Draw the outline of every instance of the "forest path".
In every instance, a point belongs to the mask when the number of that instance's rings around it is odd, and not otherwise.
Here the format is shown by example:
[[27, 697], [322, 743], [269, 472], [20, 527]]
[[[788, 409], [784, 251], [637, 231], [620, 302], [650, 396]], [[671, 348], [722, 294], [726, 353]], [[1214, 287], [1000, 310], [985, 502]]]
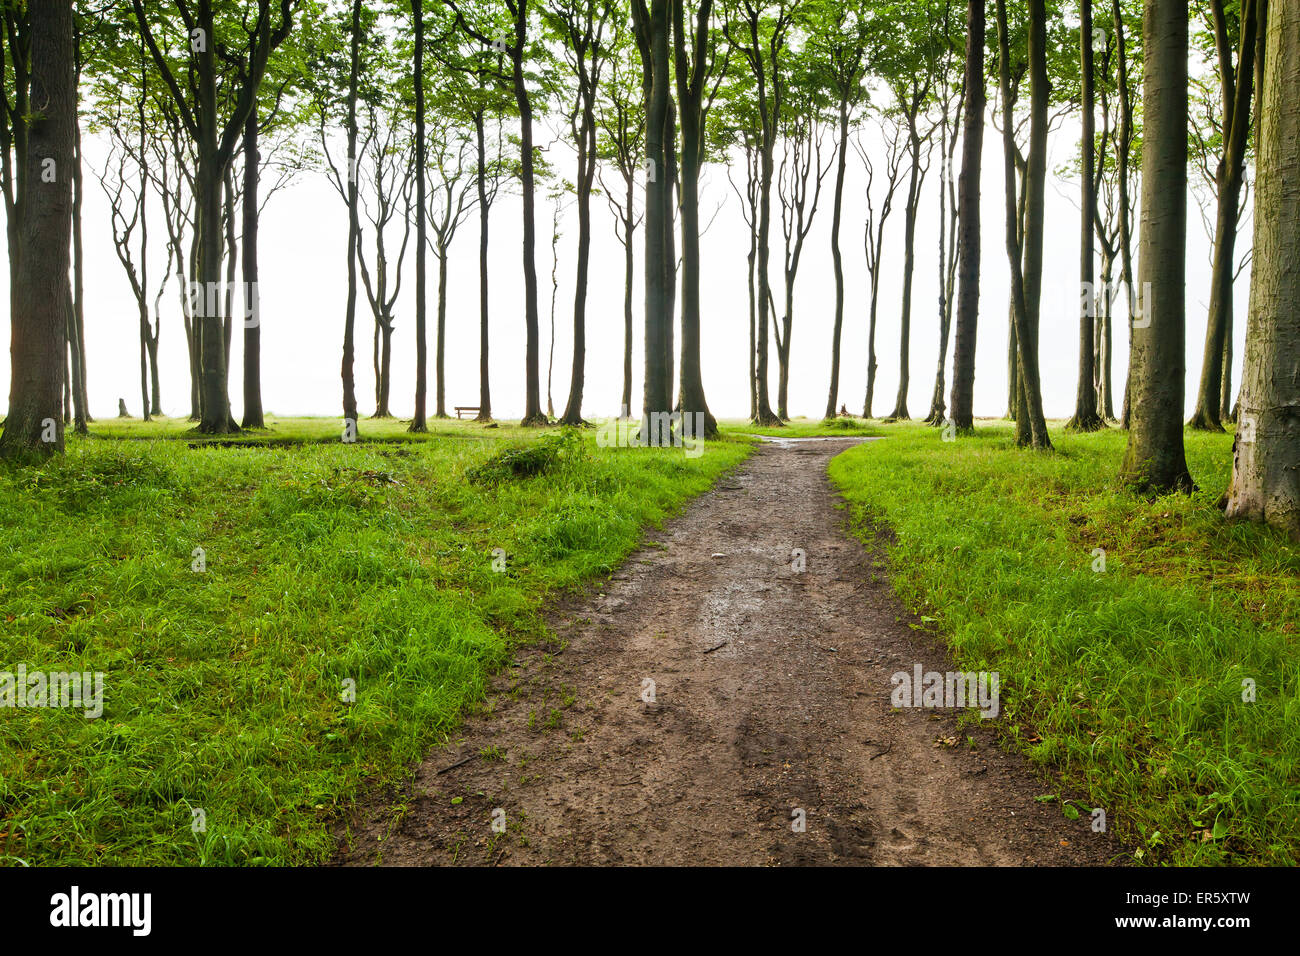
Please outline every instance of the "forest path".
[[[1022, 758], [1002, 752], [986, 727], [958, 729], [954, 710], [890, 707], [891, 674], [953, 669], [938, 642], [912, 627], [879, 562], [850, 534], [825, 470], [830, 459], [857, 440], [768, 442], [631, 556], [599, 593], [559, 608], [551, 620], [559, 643], [525, 650], [496, 680], [487, 706], [460, 729], [458, 750], [431, 752], [404, 793], [375, 794], [357, 808], [338, 862], [351, 865], [510, 864], [868, 864], [1100, 864], [1117, 852], [1114, 842], [1065, 817], [1058, 802], [1035, 802], [1034, 796], [1058, 789], [1041, 782]], [[797, 571], [795, 548], [806, 554], [806, 571]]]

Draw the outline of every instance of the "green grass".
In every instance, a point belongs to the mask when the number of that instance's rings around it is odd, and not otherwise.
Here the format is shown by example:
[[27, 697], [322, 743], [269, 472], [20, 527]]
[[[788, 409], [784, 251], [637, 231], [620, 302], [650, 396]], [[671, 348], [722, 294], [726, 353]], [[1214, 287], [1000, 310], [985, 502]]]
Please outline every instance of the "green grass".
[[[938, 430], [918, 425], [889, 426], [886, 440], [851, 449], [833, 460], [829, 473], [845, 494], [859, 532], [888, 548], [895, 587], [909, 608], [935, 622], [962, 668], [1000, 672], [1006, 739], [1106, 810], [1109, 825], [1132, 847], [1137, 861], [1179, 864], [1295, 864], [1300, 858], [1300, 666], [1297, 661], [1300, 619], [1300, 552], [1277, 533], [1254, 524], [1227, 523], [1214, 505], [1230, 478], [1231, 436], [1186, 432], [1187, 458], [1199, 491], [1193, 495], [1138, 499], [1115, 484], [1127, 436], [1118, 429], [1082, 436], [1053, 427], [1054, 455], [1015, 450], [1007, 423], [979, 422], [976, 436], [944, 443]], [[872, 520], [888, 526], [896, 537], [873, 538]], [[1257, 700], [1243, 702], [1244, 679], [1255, 680]], [[1105, 550], [1105, 572], [1093, 571], [1097, 548]]]
[[885, 429], [860, 418], [844, 417], [824, 421], [797, 417], [779, 427], [759, 426], [743, 420], [729, 420], [720, 422], [720, 427], [727, 432], [785, 438], [879, 436], [885, 433]]
[[[286, 445], [190, 448], [197, 437], [183, 421], [96, 423], [92, 438], [71, 441], [66, 457], [35, 467], [0, 467], [0, 670], [93, 671], [105, 673], [104, 714], [87, 720], [79, 710], [0, 708], [0, 864], [283, 864], [321, 861], [332, 855], [331, 823], [362, 786], [397, 778], [431, 746], [445, 740], [516, 643], [542, 635], [547, 599], [610, 573], [653, 526], [749, 454], [747, 439], [719, 440], [694, 459], [677, 449], [599, 449], [590, 431], [543, 461], [538, 475], [468, 481], [465, 474], [498, 454], [538, 440], [536, 430], [431, 421], [433, 435], [405, 444], [404, 423], [361, 421], [362, 443], [343, 444], [340, 420], [281, 420], [238, 440]], [[195, 809], [205, 812], [206, 832], [191, 832]], [[205, 550], [206, 571], [191, 570], [197, 547]], [[507, 554], [505, 572], [492, 570], [497, 548]], [[355, 702], [342, 699], [355, 681]]]

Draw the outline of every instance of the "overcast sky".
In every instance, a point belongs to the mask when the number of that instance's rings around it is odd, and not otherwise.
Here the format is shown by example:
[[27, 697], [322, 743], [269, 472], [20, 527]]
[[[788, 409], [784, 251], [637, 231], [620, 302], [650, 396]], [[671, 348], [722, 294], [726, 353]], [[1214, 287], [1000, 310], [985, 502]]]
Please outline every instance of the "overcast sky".
[[[340, 359], [346, 299], [347, 209], [323, 175], [308, 172], [268, 202], [261, 229], [263, 407], [273, 415], [341, 415]], [[722, 165], [705, 169], [701, 196], [702, 220], [717, 215], [703, 240], [702, 325], [703, 376], [710, 409], [721, 419], [747, 416], [747, 227]], [[112, 245], [107, 201], [92, 171], [87, 169], [84, 217], [89, 396], [93, 415], [111, 417], [121, 396], [134, 416], [140, 414], [138, 317], [128, 283]], [[1076, 185], [1051, 176], [1074, 152], [1079, 127], [1067, 121], [1050, 138], [1040, 352], [1045, 409], [1049, 417], [1067, 418], [1073, 410], [1077, 374], [1079, 221]], [[975, 391], [976, 416], [1001, 416], [1006, 409], [1008, 268], [1005, 254], [1001, 138], [991, 124], [986, 130], [982, 185], [982, 267]], [[797, 281], [789, 413], [819, 418], [826, 402], [835, 292], [829, 241], [834, 169], [830, 170]], [[524, 313], [521, 250], [521, 205], [517, 195], [502, 195], [493, 208], [491, 227], [491, 382], [494, 414], [501, 419], [519, 418], [524, 410]], [[584, 414], [593, 418], [617, 413], [621, 392], [623, 333], [623, 256], [604, 197], [593, 197], [593, 240], [587, 316], [587, 360]], [[928, 412], [938, 349], [938, 163], [934, 162], [924, 187], [916, 237], [908, 407], [915, 418]], [[850, 149], [842, 235], [846, 281], [840, 396], [852, 414], [860, 414], [865, 390], [868, 286], [863, 243], [865, 174]], [[478, 229], [476, 213], [459, 232], [450, 257], [446, 373], [447, 406], [478, 404]], [[905, 182], [887, 228], [877, 333], [878, 370], [874, 414], [891, 411], [898, 383]], [[1186, 407], [1190, 415], [1200, 370], [1210, 270], [1210, 247], [1194, 197], [1189, 194]], [[571, 202], [561, 221], [555, 311], [553, 398], [557, 414], [565, 406], [570, 370], [577, 221]], [[188, 414], [188, 370], [178, 292], [165, 296], [160, 351], [163, 410], [170, 415]], [[412, 239], [394, 336], [392, 410], [409, 417], [414, 403], [414, 246]], [[544, 402], [551, 338], [551, 209], [539, 188], [537, 261]], [[373, 413], [372, 318], [360, 294], [356, 332], [358, 397], [363, 414]], [[642, 390], [642, 233], [638, 231], [633, 396], [637, 405]], [[1250, 269], [1237, 283], [1233, 384], [1239, 382]], [[437, 261], [429, 254], [429, 410], [432, 414]], [[1127, 329], [1122, 320], [1115, 325], [1114, 403], [1119, 411], [1126, 367]], [[230, 382], [235, 417], [241, 410], [242, 340], [237, 322]], [[781, 237], [773, 193], [773, 290], [781, 302]], [[561, 141], [549, 156], [566, 178], [573, 179], [573, 155]], [[162, 276], [161, 209], [151, 210], [157, 246], [152, 276]], [[106, 146], [89, 135], [85, 147], [90, 164], [101, 167]], [[868, 126], [862, 142], [878, 152], [879, 133]], [[774, 346], [771, 359], [772, 403], [776, 402], [777, 365]], [[0, 387], [8, 394], [9, 362], [0, 363]], [[1249, 224], [1239, 250], [1249, 247]]]

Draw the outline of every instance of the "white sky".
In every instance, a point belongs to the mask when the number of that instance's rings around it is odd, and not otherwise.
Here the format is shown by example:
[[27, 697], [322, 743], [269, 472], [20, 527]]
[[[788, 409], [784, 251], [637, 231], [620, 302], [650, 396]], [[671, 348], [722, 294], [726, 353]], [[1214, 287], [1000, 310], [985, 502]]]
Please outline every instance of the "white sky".
[[[322, 174], [308, 173], [269, 201], [261, 223], [261, 260], [263, 405], [269, 414], [341, 415], [340, 359], [346, 296], [346, 209]], [[720, 418], [747, 416], [747, 226], [722, 166], [706, 166], [701, 196], [702, 220], [722, 206], [703, 241], [702, 342], [704, 381], [711, 410]], [[139, 416], [139, 352], [136, 306], [110, 240], [108, 201], [88, 168], [84, 211], [88, 372], [92, 415], [115, 416], [119, 396]], [[1048, 417], [1068, 417], [1073, 411], [1077, 375], [1078, 185], [1051, 179], [1048, 187], [1040, 352], [1045, 409]], [[820, 418], [826, 401], [835, 292], [829, 244], [834, 169], [830, 171], [797, 281], [789, 413]], [[981, 301], [975, 388], [976, 416], [1000, 416], [1005, 412], [1008, 272], [1004, 246], [1001, 134], [987, 125], [983, 165]], [[493, 411], [502, 420], [521, 417], [525, 402], [521, 206], [517, 195], [501, 195], [491, 213], [491, 359]], [[588, 307], [585, 413], [589, 418], [615, 414], [622, 393], [623, 255], [605, 199], [595, 196]], [[914, 418], [928, 412], [938, 347], [938, 160], [925, 182], [916, 235], [909, 407]], [[478, 403], [478, 226], [475, 212], [457, 235], [448, 271], [447, 407]], [[865, 389], [868, 282], [862, 242], [864, 172], [850, 149], [842, 235], [846, 280], [840, 400], [858, 415]], [[887, 229], [878, 325], [875, 415], [888, 414], [897, 391], [904, 182]], [[1190, 415], [1200, 370], [1210, 270], [1210, 247], [1194, 197], [1189, 195], [1186, 408]], [[568, 395], [577, 222], [572, 203], [562, 221], [555, 323], [554, 406], [560, 412]], [[166, 296], [160, 350], [163, 410], [171, 416], [188, 413], [188, 368], [178, 294]], [[412, 238], [394, 337], [392, 408], [398, 416], [410, 416], [414, 400], [414, 243]], [[550, 341], [551, 210], [540, 188], [536, 221], [543, 394]], [[374, 412], [370, 311], [359, 291], [356, 378], [362, 414]], [[642, 386], [641, 231], [637, 233], [633, 400], [638, 405]], [[1249, 282], [1248, 268], [1237, 283], [1233, 384], [1239, 382]], [[1050, 139], [1049, 174], [1071, 157], [1079, 127], [1067, 121]], [[437, 260], [429, 254], [429, 410], [432, 415]], [[1119, 411], [1126, 368], [1127, 332], [1121, 320], [1115, 326], [1114, 404]], [[235, 417], [241, 414], [242, 340], [237, 322], [229, 383]], [[773, 290], [780, 302], [781, 235], [774, 190]], [[151, 211], [158, 260], [150, 272], [160, 277], [164, 235], [160, 209]], [[573, 155], [560, 145], [550, 155], [562, 175], [572, 179]], [[87, 159], [99, 167], [106, 147], [87, 135]], [[776, 401], [777, 367], [774, 344], [770, 362], [773, 407]], [[0, 362], [0, 387], [7, 396], [10, 367]]]

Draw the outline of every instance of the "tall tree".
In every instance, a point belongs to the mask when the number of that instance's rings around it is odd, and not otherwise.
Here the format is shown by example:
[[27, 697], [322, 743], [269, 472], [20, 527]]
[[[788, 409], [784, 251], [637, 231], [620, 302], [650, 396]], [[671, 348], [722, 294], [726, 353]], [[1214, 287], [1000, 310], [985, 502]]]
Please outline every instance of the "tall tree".
[[878, 29], [870, 7], [860, 2], [818, 4], [810, 44], [815, 58], [821, 63], [835, 100], [837, 125], [836, 144], [836, 170], [830, 243], [836, 287], [836, 301], [832, 332], [830, 381], [824, 418], [830, 419], [836, 416], [839, 397], [841, 342], [845, 296], [843, 260], [840, 242], [844, 186], [846, 178], [850, 124], [855, 121], [857, 109], [867, 97], [863, 82], [870, 65], [868, 53], [871, 30]]
[[941, 51], [936, 63], [937, 85], [936, 106], [938, 114], [940, 176], [939, 180], [938, 291], [939, 346], [935, 379], [930, 408], [925, 421], [938, 428], [947, 422], [945, 397], [946, 361], [956, 294], [957, 242], [959, 208], [954, 160], [963, 117], [963, 106], [966, 94], [965, 77], [955, 83], [955, 55], [961, 41], [953, 11], [952, 0], [945, 0], [941, 20]]
[[576, 80], [576, 94], [568, 116], [570, 131], [577, 152], [577, 171], [575, 182], [578, 222], [577, 255], [573, 320], [573, 353], [569, 394], [560, 423], [574, 426], [584, 424], [581, 414], [585, 380], [586, 338], [586, 315], [591, 238], [591, 197], [595, 185], [597, 156], [597, 92], [609, 54], [605, 46], [606, 23], [614, 12], [610, 0], [550, 0], [543, 17], [563, 44], [565, 57]]
[[679, 400], [679, 410], [683, 416], [702, 416], [703, 432], [697, 438], [714, 438], [718, 435], [717, 423], [709, 409], [705, 395], [701, 362], [700, 249], [699, 180], [707, 149], [707, 113], [725, 70], [725, 63], [718, 63], [718, 45], [713, 34], [713, 0], [698, 0], [692, 23], [686, 19], [684, 0], [672, 0], [674, 65], [681, 129], [680, 191], [683, 277], [682, 282], [682, 331]]
[[1043, 413], [1038, 366], [1038, 321], [1040, 300], [1049, 85], [1046, 58], [1046, 11], [1044, 0], [1028, 0], [1029, 33], [1028, 48], [1031, 95], [1030, 144], [1025, 173], [1025, 205], [1023, 230], [1019, 224], [1020, 216], [1017, 201], [1013, 103], [1011, 76], [1009, 25], [1005, 0], [996, 0], [999, 43], [999, 78], [1005, 115], [1003, 125], [1006, 232], [1006, 247], [1011, 270], [1012, 305], [1016, 331], [1016, 445], [1044, 449], [1052, 448]]
[[786, 92], [787, 79], [784, 63], [797, 10], [797, 0], [781, 0], [768, 4], [754, 0], [731, 0], [725, 9], [724, 34], [749, 71], [755, 85], [760, 136], [758, 146], [759, 167], [756, 254], [757, 291], [756, 356], [755, 368], [757, 409], [755, 423], [770, 426], [781, 425], [781, 420], [771, 407], [768, 382], [768, 352], [767, 317], [772, 295], [769, 278], [772, 186], [774, 175], [774, 154]]
[[[901, 183], [902, 161], [906, 145], [905, 124], [899, 111], [893, 108], [877, 112], [878, 127], [881, 131], [885, 149], [883, 169], [879, 174], [868, 148], [864, 147], [859, 139], [854, 140], [854, 147], [863, 162], [867, 175], [864, 197], [866, 204], [864, 223], [864, 247], [870, 284], [867, 315], [868, 322], [866, 384], [863, 412], [863, 418], [872, 418], [876, 374], [878, 368], [875, 346], [884, 249], [884, 231], [893, 209], [894, 197]], [[883, 194], [877, 200], [877, 177], [883, 178]]]
[[23, 208], [17, 246], [18, 259], [11, 325], [11, 388], [7, 415], [0, 436], [0, 457], [23, 457], [64, 451], [62, 397], [68, 316], [73, 304], [69, 278], [72, 202], [72, 172], [75, 156], [77, 94], [75, 86], [72, 0], [50, 0], [29, 5], [31, 101], [42, 107], [29, 117], [22, 156], [21, 197]]
[[644, 173], [645, 182], [644, 249], [644, 371], [641, 442], [656, 443], [664, 436], [651, 433], [653, 416], [670, 414], [672, 405], [671, 352], [672, 299], [668, 245], [672, 229], [672, 203], [667, 126], [671, 119], [671, 8], [669, 0], [631, 0], [633, 34], [641, 62], [642, 89], [646, 118]]
[[985, 0], [968, 0], [966, 53], [964, 85], [966, 92], [961, 170], [958, 190], [958, 274], [959, 290], [957, 303], [951, 400], [951, 420], [958, 431], [970, 431], [973, 427], [973, 395], [980, 281], [980, 211], [979, 194], [985, 106], [984, 60], [986, 17]]
[[[1230, 11], [1228, 0], [1208, 0], [1217, 57], [1221, 103], [1220, 136], [1223, 148], [1215, 172], [1217, 202], [1206, 336], [1196, 407], [1189, 424], [1195, 429], [1217, 431], [1221, 429], [1221, 393], [1224, 375], [1225, 346], [1233, 325], [1233, 283], [1236, 273], [1236, 239], [1249, 140], [1255, 52], [1259, 18], [1259, 0], [1239, 0], [1239, 11]], [[1234, 65], [1230, 32], [1230, 18], [1239, 38], [1239, 51]]]
[[1274, 0], [1260, 6], [1260, 23], [1265, 25], [1266, 46], [1262, 66], [1253, 268], [1244, 371], [1230, 485], [1224, 503], [1227, 518], [1259, 521], [1280, 529], [1300, 542], [1300, 285], [1294, 264], [1300, 256], [1300, 183], [1294, 175], [1296, 151], [1300, 131], [1300, 7]]
[[773, 332], [778, 354], [778, 417], [789, 420], [788, 398], [794, 325], [795, 285], [802, 259], [802, 252], [818, 211], [823, 182], [834, 156], [822, 157], [825, 132], [820, 113], [823, 105], [820, 95], [799, 84], [791, 84], [792, 96], [786, 100], [787, 116], [782, 118], [783, 152], [777, 179], [777, 184], [783, 240], [783, 274], [784, 302], [779, 324], [774, 313]]
[[1093, 431], [1103, 428], [1105, 424], [1097, 409], [1096, 372], [1094, 344], [1095, 308], [1095, 268], [1094, 223], [1098, 216], [1096, 172], [1095, 78], [1093, 40], [1093, 17], [1092, 0], [1080, 0], [1080, 45], [1081, 108], [1080, 179], [1080, 318], [1078, 375], [1075, 413], [1065, 427], [1079, 431]]
[[599, 142], [600, 157], [612, 165], [619, 178], [618, 186], [612, 187], [603, 182], [603, 167], [598, 167], [598, 177], [615, 220], [615, 234], [624, 251], [624, 293], [623, 304], [624, 338], [620, 416], [631, 417], [632, 385], [635, 269], [634, 236], [642, 217], [636, 206], [636, 183], [641, 164], [645, 126], [644, 104], [633, 61], [635, 52], [630, 33], [616, 17], [613, 23], [608, 79], [598, 90], [600, 97], [599, 123], [602, 136]]
[[539, 426], [548, 424], [548, 418], [541, 408], [540, 393], [540, 345], [537, 280], [535, 261], [536, 231], [535, 223], [536, 181], [533, 130], [534, 111], [529, 88], [530, 58], [539, 60], [542, 52], [536, 42], [533, 11], [529, 0], [503, 0], [510, 22], [509, 35], [490, 36], [486, 31], [497, 28], [466, 14], [463, 7], [454, 0], [445, 0], [455, 13], [457, 26], [472, 38], [505, 55], [511, 65], [507, 75], [515, 96], [519, 126], [520, 150], [520, 181], [522, 194], [523, 224], [522, 250], [524, 279], [525, 348], [525, 383], [526, 405], [522, 426]]
[[[270, 0], [256, 0], [256, 15], [227, 31], [232, 38], [237, 30], [245, 34], [237, 44], [218, 36], [213, 0], [197, 0], [193, 7], [188, 0], [174, 0], [190, 55], [182, 86], [177, 77], [180, 68], [158, 43], [159, 30], [174, 30], [174, 20], [155, 7], [153, 18], [147, 17], [142, 0], [131, 0], [138, 24], [188, 135], [197, 143], [198, 169], [195, 181], [199, 259], [197, 277], [207, 302], [221, 285], [221, 249], [222, 190], [235, 152], [264, 77], [267, 60], [293, 28], [294, 0], [280, 0], [278, 19], [272, 15]], [[202, 376], [200, 432], [225, 433], [239, 429], [230, 414], [225, 329], [219, 310], [206, 309], [196, 323], [199, 332]], [[248, 74], [240, 81], [228, 84], [219, 98], [217, 52], [219, 44], [249, 64]], [[231, 104], [223, 117], [222, 105]]]
[[1183, 414], [1185, 363], [1185, 278], [1188, 99], [1188, 15], [1184, 0], [1146, 0], [1143, 29], [1146, 58], [1143, 99], [1145, 123], [1142, 176], [1142, 207], [1138, 280], [1145, 292], [1142, 319], [1132, 325], [1130, 424], [1128, 443], [1120, 473], [1123, 482], [1138, 491], [1161, 493], [1194, 489], [1184, 453]]

